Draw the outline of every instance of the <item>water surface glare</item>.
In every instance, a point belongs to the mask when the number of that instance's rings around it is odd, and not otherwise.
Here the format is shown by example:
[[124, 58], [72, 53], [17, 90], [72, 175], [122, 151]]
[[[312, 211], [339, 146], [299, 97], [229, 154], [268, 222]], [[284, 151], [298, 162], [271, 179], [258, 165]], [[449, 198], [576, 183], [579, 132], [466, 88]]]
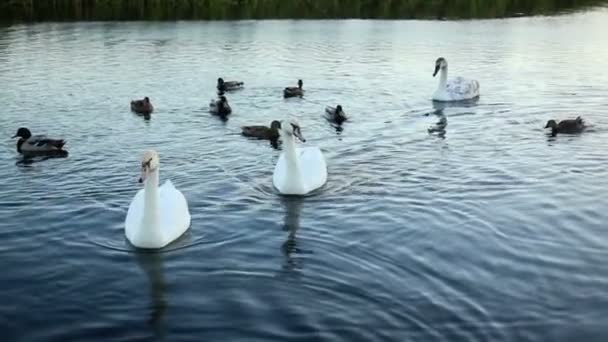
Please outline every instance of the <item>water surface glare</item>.
[[[608, 139], [607, 10], [599, 10], [565, 16], [450, 22], [424, 21], [292, 21], [89, 23], [51, 23], [0, 27], [0, 134], [4, 146], [0, 151], [0, 252], [3, 268], [0, 278], [0, 326], [5, 341], [137, 340], [254, 341], [608, 341], [608, 263], [608, 240], [605, 236], [608, 219]], [[138, 184], [140, 152], [150, 147], [160, 151], [162, 181], [169, 178], [188, 198], [193, 223], [188, 233], [161, 253], [137, 253], [125, 240], [123, 221]], [[240, 125], [269, 123], [289, 115], [298, 117], [308, 145], [321, 147], [327, 160], [330, 180], [322, 190], [305, 198], [281, 198], [272, 187], [272, 172], [279, 153], [267, 143], [239, 137]], [[451, 76], [473, 77], [480, 81], [482, 94], [479, 102], [456, 106], [440, 106], [429, 101], [438, 81], [432, 77], [436, 57], [447, 57]], [[21, 163], [11, 137], [19, 126], [67, 139], [68, 158]], [[218, 76], [245, 81], [245, 90], [227, 96], [235, 112], [226, 123], [206, 113]], [[593, 127], [583, 134], [548, 137], [543, 129], [547, 119], [562, 119], [582, 115]], [[341, 104], [352, 119], [339, 132], [322, 118], [324, 106]], [[149, 96], [157, 109], [148, 121], [129, 112], [129, 99]], [[303, 99], [282, 99], [281, 88], [294, 84], [302, 77], [307, 93]], [[442, 113], [448, 119], [447, 133], [442, 136], [426, 132]]]

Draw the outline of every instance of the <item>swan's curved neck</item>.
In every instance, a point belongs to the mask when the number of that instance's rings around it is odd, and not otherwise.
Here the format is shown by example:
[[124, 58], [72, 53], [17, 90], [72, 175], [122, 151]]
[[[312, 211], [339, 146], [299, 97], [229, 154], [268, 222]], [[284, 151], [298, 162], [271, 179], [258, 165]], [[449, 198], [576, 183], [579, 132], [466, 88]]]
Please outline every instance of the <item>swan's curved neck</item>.
[[295, 138], [293, 135], [289, 134], [289, 135], [284, 136], [283, 140], [286, 164], [286, 171], [289, 178], [291, 182], [300, 181], [301, 179], [299, 160], [298, 155], [297, 157]]
[[440, 72], [440, 76], [439, 81], [438, 90], [444, 90], [446, 86], [447, 82], [448, 67], [446, 66], [445, 68], [441, 68]]
[[142, 228], [145, 232], [147, 238], [155, 240], [161, 239], [160, 224], [160, 220], [159, 201], [160, 199], [158, 183], [159, 185], [159, 166], [154, 171], [150, 171], [146, 178], [144, 190], [144, 206], [142, 222]]

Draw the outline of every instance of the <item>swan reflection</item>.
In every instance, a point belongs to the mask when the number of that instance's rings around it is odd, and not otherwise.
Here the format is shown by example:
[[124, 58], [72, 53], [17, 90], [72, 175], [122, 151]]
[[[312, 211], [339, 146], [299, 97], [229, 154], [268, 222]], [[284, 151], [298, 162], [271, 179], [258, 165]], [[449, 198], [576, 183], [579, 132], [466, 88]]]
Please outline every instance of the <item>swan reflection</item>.
[[288, 232], [286, 241], [282, 245], [282, 251], [286, 258], [285, 268], [289, 270], [296, 270], [302, 268], [301, 261], [296, 255], [302, 253], [298, 243], [296, 235], [297, 232], [300, 227], [300, 218], [302, 205], [304, 199], [299, 197], [282, 197], [282, 203], [286, 210], [284, 221], [283, 230]]
[[164, 338], [164, 317], [167, 307], [167, 303], [165, 291], [166, 289], [166, 283], [164, 279], [162, 253], [139, 251], [135, 253], [137, 264], [143, 271], [147, 277], [150, 285], [150, 315], [147, 322], [153, 329], [158, 338]]

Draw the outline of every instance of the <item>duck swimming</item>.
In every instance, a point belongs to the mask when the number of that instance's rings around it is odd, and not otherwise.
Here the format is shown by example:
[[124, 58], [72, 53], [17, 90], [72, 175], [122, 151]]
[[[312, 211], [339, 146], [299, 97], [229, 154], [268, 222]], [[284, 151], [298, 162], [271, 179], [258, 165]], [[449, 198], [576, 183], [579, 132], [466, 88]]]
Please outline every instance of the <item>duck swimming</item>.
[[62, 139], [52, 139], [43, 135], [33, 136], [28, 128], [21, 127], [12, 138], [20, 137], [17, 143], [17, 152], [18, 152], [25, 156], [67, 156], [68, 152], [62, 149], [66, 142]]
[[243, 136], [255, 138], [267, 140], [274, 140], [276, 141], [279, 137], [279, 128], [281, 127], [281, 123], [277, 120], [271, 121], [270, 127], [264, 126], [246, 126], [242, 127], [242, 134]]
[[241, 89], [244, 87], [244, 82], [236, 81], [224, 81], [223, 78], [218, 78], [217, 83], [217, 89], [220, 94], [221, 94], [227, 91], [233, 91]]
[[344, 112], [342, 107], [341, 105], [337, 105], [336, 107], [327, 106], [325, 110], [327, 115], [326, 114], [326, 119], [331, 122], [336, 123], [334, 124], [340, 125], [344, 122], [347, 121], [348, 118]]
[[148, 97], [143, 98], [145, 99], [139, 100], [132, 100], [130, 104], [131, 108], [132, 111], [139, 114], [150, 114], [152, 113], [154, 109]]
[[433, 96], [433, 101], [447, 102], [469, 100], [476, 98], [480, 96], [480, 87], [478, 81], [470, 79], [467, 79], [460, 77], [455, 78], [448, 81], [447, 77], [448, 71], [447, 59], [441, 57], [436, 60], [436, 65], [433, 77], [435, 77], [441, 71], [438, 87]]
[[191, 221], [187, 200], [181, 192], [175, 188], [169, 179], [159, 188], [159, 157], [157, 151], [149, 150], [144, 152], [141, 162], [141, 175], [139, 182], [144, 184], [144, 188], [138, 191], [130, 204], [125, 221], [125, 235], [132, 245], [139, 248], [161, 248], [180, 237], [189, 228]]
[[321, 150], [317, 147], [313, 147], [297, 148], [295, 138], [297, 138], [304, 143], [306, 141], [302, 135], [299, 124], [296, 120], [285, 120], [281, 122], [281, 126], [279, 131], [283, 142], [283, 150], [277, 162], [273, 175], [273, 184], [280, 193], [286, 195], [304, 195], [319, 188], [325, 184], [327, 180], [327, 168], [325, 160]]
[[214, 100], [212, 99], [209, 105], [209, 112], [215, 115], [224, 116], [230, 115], [232, 111], [230, 105], [229, 105], [225, 96], [220, 96], [218, 100]]
[[287, 98], [299, 96], [303, 96], [304, 91], [302, 87], [303, 87], [303, 82], [300, 78], [300, 80], [298, 80], [298, 87], [286, 87], [283, 92], [284, 93], [284, 97]]
[[563, 120], [558, 123], [554, 120], [549, 120], [544, 128], [551, 128], [552, 132], [551, 133], [553, 137], [559, 133], [573, 134], [582, 132], [586, 128], [584, 120], [580, 116], [575, 119], [571, 119]]

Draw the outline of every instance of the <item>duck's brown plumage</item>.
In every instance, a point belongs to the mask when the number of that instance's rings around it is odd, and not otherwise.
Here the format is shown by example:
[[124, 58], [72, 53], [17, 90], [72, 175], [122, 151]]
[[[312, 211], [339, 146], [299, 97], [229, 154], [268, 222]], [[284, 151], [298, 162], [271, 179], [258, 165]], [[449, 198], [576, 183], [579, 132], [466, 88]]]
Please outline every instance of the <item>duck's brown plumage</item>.
[[559, 133], [565, 133], [570, 134], [582, 132], [585, 128], [585, 124], [583, 119], [580, 116], [575, 119], [571, 119], [563, 120], [558, 123], [554, 120], [549, 120], [544, 128], [552, 128], [552, 134], [555, 135]]
[[131, 106], [131, 110], [136, 113], [143, 114], [150, 114], [152, 113], [154, 108], [150, 101], [151, 100], [147, 97], [143, 98], [145, 99], [139, 100], [132, 100], [130, 104]]
[[283, 93], [285, 98], [300, 96], [303, 96], [304, 91], [302, 87], [303, 87], [303, 82], [302, 80], [298, 80], [298, 87], [287, 87], [285, 88]]
[[264, 126], [246, 126], [242, 127], [242, 133], [244, 136], [256, 138], [260, 139], [275, 140], [279, 139], [279, 132], [278, 130], [280, 126], [280, 122], [275, 120], [271, 123], [270, 127]]

